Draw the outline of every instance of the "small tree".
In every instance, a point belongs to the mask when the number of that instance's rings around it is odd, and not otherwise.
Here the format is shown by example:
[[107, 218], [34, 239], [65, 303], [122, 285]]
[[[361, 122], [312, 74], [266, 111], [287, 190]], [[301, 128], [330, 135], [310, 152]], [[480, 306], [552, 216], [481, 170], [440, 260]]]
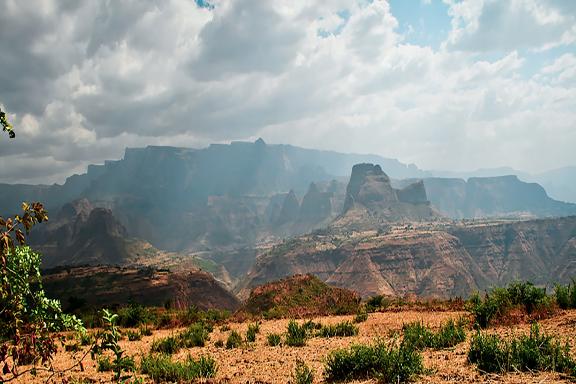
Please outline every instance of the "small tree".
[[[23, 202], [22, 213], [11, 217], [0, 217], [0, 382], [12, 379], [20, 374], [18, 367], [24, 364], [37, 363], [48, 364], [56, 350], [56, 337], [52, 336], [51, 332], [67, 329], [83, 330], [81, 322], [73, 316], [63, 314], [59, 301], [48, 299], [45, 295], [41, 284], [40, 263], [40, 255], [25, 245], [27, 236], [34, 225], [48, 220], [47, 213], [40, 202], [29, 203]], [[4, 113], [0, 109], [0, 122], [4, 132], [8, 132], [10, 138], [14, 138], [15, 134]]]

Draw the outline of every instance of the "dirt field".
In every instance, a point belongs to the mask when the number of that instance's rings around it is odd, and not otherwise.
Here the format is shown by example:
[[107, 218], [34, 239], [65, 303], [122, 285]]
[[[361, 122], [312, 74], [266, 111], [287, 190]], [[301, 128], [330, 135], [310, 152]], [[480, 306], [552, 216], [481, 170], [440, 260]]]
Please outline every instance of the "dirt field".
[[[234, 349], [216, 348], [213, 343], [220, 339], [225, 341], [230, 331], [221, 332], [219, 327], [215, 327], [206, 346], [202, 348], [193, 348], [181, 351], [173, 357], [184, 360], [188, 354], [195, 357], [205, 354], [211, 355], [218, 363], [218, 372], [214, 383], [290, 383], [297, 357], [303, 360], [315, 371], [315, 382], [323, 382], [323, 359], [331, 350], [348, 346], [355, 343], [369, 343], [378, 337], [387, 338], [395, 331], [400, 331], [403, 323], [420, 320], [432, 327], [438, 326], [447, 319], [465, 316], [465, 312], [427, 312], [404, 311], [400, 312], [371, 313], [366, 322], [359, 324], [360, 331], [358, 336], [352, 337], [324, 339], [316, 338], [309, 339], [305, 347], [271, 347], [266, 344], [266, 334], [285, 332], [288, 320], [263, 321], [256, 342], [242, 348]], [[421, 376], [417, 382], [422, 383], [543, 383], [570, 382], [567, 378], [551, 373], [536, 374], [526, 373], [515, 373], [503, 375], [486, 375], [478, 373], [475, 367], [466, 363], [466, 355], [469, 337], [467, 341], [449, 350], [432, 351], [428, 350], [424, 352], [424, 366], [430, 372]], [[541, 322], [542, 330], [569, 342], [572, 348], [572, 353], [576, 358], [576, 310], [562, 312], [553, 318]], [[49, 381], [55, 383], [82, 383], [86, 382], [103, 383], [112, 382], [111, 373], [97, 373], [94, 361], [87, 357], [84, 364], [85, 371], [81, 373], [78, 368], [68, 372], [63, 376], [55, 376]], [[145, 337], [140, 341], [122, 341], [122, 345], [129, 355], [135, 356], [138, 364], [141, 355], [147, 353], [153, 340], [176, 333], [181, 330], [158, 330], [151, 336]], [[509, 336], [530, 331], [528, 323], [514, 326], [494, 328], [489, 331]], [[68, 368], [72, 363], [71, 353], [60, 351], [54, 361], [54, 366], [60, 369]], [[13, 382], [22, 383], [44, 383], [49, 375], [41, 371], [36, 378], [29, 375], [20, 378]], [[338, 316], [317, 318], [313, 320], [327, 324], [352, 319], [352, 316]], [[230, 329], [238, 331], [245, 335], [248, 323], [229, 323]], [[375, 381], [365, 381], [361, 383], [375, 383]]]

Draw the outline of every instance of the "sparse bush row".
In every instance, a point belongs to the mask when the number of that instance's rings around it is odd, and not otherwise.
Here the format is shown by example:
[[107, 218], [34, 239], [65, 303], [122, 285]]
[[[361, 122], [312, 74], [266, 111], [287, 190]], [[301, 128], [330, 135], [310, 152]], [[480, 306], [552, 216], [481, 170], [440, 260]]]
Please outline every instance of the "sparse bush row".
[[505, 319], [512, 309], [517, 308], [529, 315], [537, 314], [537, 317], [542, 317], [552, 312], [553, 308], [553, 301], [550, 297], [546, 295], [545, 289], [536, 287], [531, 282], [514, 282], [503, 288], [496, 288], [491, 291], [482, 297], [477, 293], [472, 296], [468, 303], [468, 308], [474, 316], [476, 325], [481, 328], [486, 328], [495, 321]]
[[480, 371], [498, 373], [516, 371], [551, 371], [563, 373], [576, 377], [576, 362], [570, 357], [570, 349], [568, 344], [563, 345], [551, 336], [541, 333], [538, 324], [534, 323], [531, 327], [530, 334], [521, 336], [508, 341], [501, 338], [497, 335], [492, 335], [480, 332], [473, 336], [468, 354], [468, 361], [476, 365]]
[[142, 374], [147, 374], [155, 383], [172, 382], [189, 382], [196, 379], [203, 378], [211, 378], [215, 377], [217, 370], [217, 365], [214, 359], [209, 356], [201, 356], [197, 361], [190, 356], [183, 362], [172, 361], [171, 356], [160, 354], [153, 354], [142, 357], [140, 370]]
[[576, 309], [576, 280], [573, 279], [571, 284], [563, 285], [559, 285], [559, 284], [555, 286], [555, 295], [556, 301], [559, 307], [563, 309]]
[[362, 380], [375, 378], [381, 382], [405, 382], [410, 381], [423, 372], [422, 356], [416, 349], [409, 345], [395, 341], [388, 343], [379, 340], [375, 345], [354, 345], [349, 348], [332, 351], [327, 357], [324, 369], [325, 379], [330, 382], [349, 381], [357, 379]]
[[441, 326], [439, 330], [435, 332], [426, 327], [422, 322], [412, 322], [403, 326], [403, 342], [417, 349], [432, 348], [439, 349], [452, 347], [466, 340], [466, 332], [464, 328], [465, 324], [465, 320], [461, 318], [457, 321], [451, 319]]
[[151, 351], [167, 354], [173, 354], [177, 352], [182, 348], [203, 347], [209, 338], [209, 334], [212, 330], [212, 326], [201, 323], [195, 323], [181, 333], [175, 336], [168, 336], [168, 337], [156, 340], [152, 344]]

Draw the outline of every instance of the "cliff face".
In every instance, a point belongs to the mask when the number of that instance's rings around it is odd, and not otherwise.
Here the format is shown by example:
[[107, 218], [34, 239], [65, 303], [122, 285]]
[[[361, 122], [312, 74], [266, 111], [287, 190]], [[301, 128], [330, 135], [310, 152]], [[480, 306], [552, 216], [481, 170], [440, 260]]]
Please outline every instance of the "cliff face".
[[440, 226], [430, 225], [393, 227], [384, 233], [369, 231], [353, 234], [334, 231], [319, 235], [302, 236], [282, 244], [256, 259], [255, 265], [238, 289], [244, 292], [250, 287], [296, 273], [311, 273], [332, 284], [359, 291], [363, 296], [378, 294], [399, 295], [412, 294], [437, 297], [464, 296], [475, 290], [482, 290], [491, 286], [501, 285], [516, 279], [528, 279], [537, 284], [545, 284], [555, 282], [567, 282], [576, 271], [576, 217], [509, 223], [491, 223], [468, 226]]
[[423, 184], [416, 183], [401, 190], [394, 189], [388, 176], [384, 173], [379, 165], [367, 164], [357, 164], [352, 169], [352, 173], [346, 191], [346, 198], [342, 215], [337, 221], [337, 225], [342, 227], [360, 227], [373, 228], [385, 222], [389, 222], [405, 220], [421, 220], [430, 219], [436, 216], [430, 207]]
[[174, 308], [185, 309], [192, 305], [202, 309], [216, 308], [234, 310], [240, 306], [238, 299], [219, 284], [210, 274], [197, 270], [178, 272], [161, 271], [150, 268], [125, 268], [109, 266], [98, 266], [88, 267], [81, 267], [68, 267], [46, 271], [43, 275], [43, 284], [48, 296], [60, 299], [66, 309], [67, 303], [78, 302], [89, 308], [137, 303], [149, 306], [160, 306], [169, 305]]
[[521, 215], [537, 217], [576, 215], [576, 204], [565, 203], [554, 200], [549, 197], [541, 186], [535, 183], [527, 183], [520, 180], [515, 176], [501, 176], [499, 177], [481, 177], [470, 178], [467, 182], [461, 179], [428, 178], [424, 180], [428, 197], [433, 205], [443, 214], [455, 218], [490, 217], [512, 215]]

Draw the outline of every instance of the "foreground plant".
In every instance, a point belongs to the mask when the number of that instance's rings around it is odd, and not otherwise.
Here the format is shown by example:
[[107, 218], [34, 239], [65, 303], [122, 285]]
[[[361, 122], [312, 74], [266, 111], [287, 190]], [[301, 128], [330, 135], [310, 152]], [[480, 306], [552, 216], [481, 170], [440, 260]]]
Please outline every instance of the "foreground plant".
[[538, 324], [534, 323], [531, 327], [530, 334], [521, 336], [508, 341], [501, 338], [497, 335], [486, 334], [479, 331], [472, 339], [468, 353], [468, 361], [476, 365], [481, 372], [491, 372], [498, 373], [516, 371], [551, 371], [563, 373], [576, 377], [576, 363], [570, 354], [570, 348], [568, 344], [562, 344], [552, 337], [541, 332]]
[[314, 379], [314, 374], [312, 370], [306, 365], [304, 361], [298, 358], [296, 362], [296, 366], [293, 374], [294, 384], [312, 384]]
[[432, 348], [437, 349], [450, 348], [466, 340], [466, 332], [464, 328], [464, 319], [460, 319], [457, 321], [450, 319], [441, 326], [439, 330], [435, 332], [427, 327], [421, 322], [417, 321], [403, 325], [403, 342], [417, 349]]
[[413, 347], [404, 343], [399, 343], [395, 340], [389, 343], [379, 341], [372, 345], [354, 345], [345, 349], [339, 349], [331, 352], [326, 359], [324, 370], [325, 379], [329, 382], [333, 382], [357, 380], [376, 379], [382, 382], [406, 382], [414, 379], [423, 372], [422, 355]]
[[[114, 373], [114, 381], [123, 381], [131, 378], [131, 375], [121, 375], [124, 371], [132, 373], [135, 369], [134, 359], [129, 356], [124, 356], [125, 352], [119, 345], [121, 335], [117, 325], [118, 315], [104, 308], [103, 313], [104, 329], [97, 337], [99, 341], [92, 349], [92, 357], [99, 356], [98, 360], [99, 368], [102, 367], [101, 370], [112, 370]], [[104, 351], [112, 351], [114, 359], [112, 361], [107, 357], [101, 356]]]
[[154, 354], [142, 357], [140, 372], [149, 376], [155, 383], [172, 382], [189, 382], [196, 379], [203, 378], [214, 378], [217, 372], [217, 365], [214, 359], [209, 356], [201, 356], [197, 361], [190, 356], [183, 362], [173, 361], [169, 355], [159, 355]]

